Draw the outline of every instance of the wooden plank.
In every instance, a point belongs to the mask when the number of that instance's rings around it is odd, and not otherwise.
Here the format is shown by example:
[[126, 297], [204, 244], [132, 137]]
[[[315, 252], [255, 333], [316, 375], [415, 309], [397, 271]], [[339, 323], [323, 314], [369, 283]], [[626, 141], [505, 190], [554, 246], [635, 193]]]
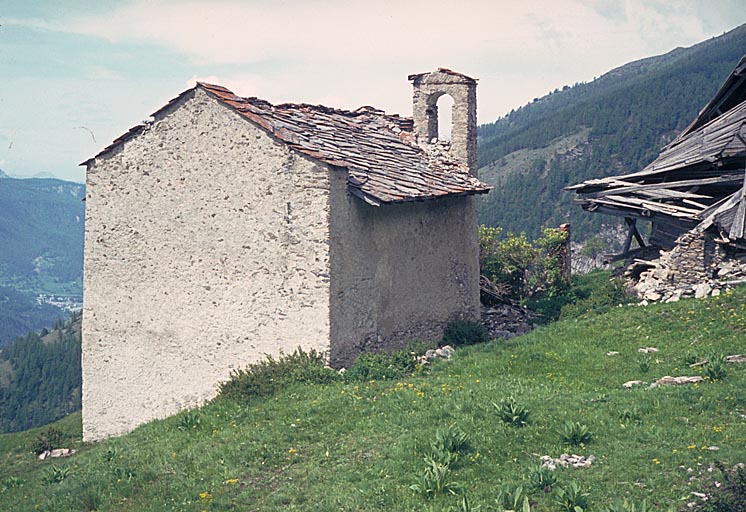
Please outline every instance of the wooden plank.
[[[670, 189], [716, 184], [731, 183], [739, 183], [743, 181], [744, 175], [740, 173], [738, 174], [728, 174], [716, 177], [677, 181], [662, 183], [631, 185], [629, 182], [618, 180], [607, 180], [605, 184], [619, 184], [620, 188], [609, 189], [601, 191], [582, 194], [585, 197], [591, 198], [602, 197], [609, 195], [625, 194], [645, 190]], [[708, 197], [703, 195], [701, 198]]]
[[696, 210], [666, 203], [660, 203], [644, 200], [635, 199], [622, 196], [608, 196], [604, 199], [633, 205], [638, 205], [643, 208], [664, 213], [669, 213], [673, 215], [679, 214], [692, 216], [693, 217], [701, 213], [701, 210]]

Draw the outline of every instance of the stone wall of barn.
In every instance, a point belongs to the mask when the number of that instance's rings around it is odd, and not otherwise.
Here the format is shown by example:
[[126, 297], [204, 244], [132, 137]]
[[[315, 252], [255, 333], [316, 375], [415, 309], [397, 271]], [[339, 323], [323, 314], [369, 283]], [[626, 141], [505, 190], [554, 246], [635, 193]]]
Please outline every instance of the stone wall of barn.
[[345, 170], [332, 170], [330, 214], [331, 320], [331, 361], [334, 366], [348, 366], [360, 352], [368, 350], [391, 350], [416, 340], [439, 340], [448, 321], [459, 319], [477, 320], [479, 316], [479, 282], [478, 239], [475, 200], [472, 196], [387, 205], [372, 207], [347, 193]]
[[89, 442], [129, 431], [138, 425], [199, 404], [215, 395], [218, 383], [228, 378], [231, 371], [271, 354], [296, 348], [329, 351], [329, 170], [296, 154], [198, 89], [161, 115], [142, 133], [89, 164], [87, 183], [83, 333], [83, 438]]
[[[736, 253], [728, 251], [715, 241], [715, 233], [709, 230], [703, 231], [695, 229], [680, 236], [671, 250], [661, 252], [660, 257], [650, 262], [632, 264], [624, 275], [631, 281], [633, 291], [641, 298], [647, 301], [657, 301], [674, 302], [683, 297], [693, 296], [699, 298], [719, 295], [722, 290], [746, 282], [746, 255], [743, 251]], [[635, 273], [635, 267], [645, 266], [642, 272]]]

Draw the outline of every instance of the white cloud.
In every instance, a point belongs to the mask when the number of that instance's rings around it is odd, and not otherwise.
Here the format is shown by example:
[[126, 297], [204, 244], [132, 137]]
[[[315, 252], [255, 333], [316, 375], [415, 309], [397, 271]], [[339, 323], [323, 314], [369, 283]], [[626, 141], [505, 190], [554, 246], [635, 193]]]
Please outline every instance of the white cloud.
[[[661, 0], [626, 0], [610, 14], [608, 2], [596, 0], [462, 1], [449, 0], [317, 1], [274, 2], [135, 0], [103, 15], [71, 17], [57, 24], [65, 30], [104, 38], [114, 42], [148, 42], [172, 48], [190, 57], [197, 67], [238, 68], [236, 72], [215, 73], [214, 80], [242, 95], [258, 95], [274, 101], [341, 101], [337, 106], [350, 108], [369, 103], [406, 114], [409, 110], [407, 74], [445, 66], [480, 78], [480, 121], [485, 122], [556, 87], [593, 78], [618, 65], [708, 37], [695, 7], [675, 6]], [[248, 65], [264, 71], [252, 75], [238, 70]], [[50, 26], [45, 22], [34, 22], [40, 26]]]
[[118, 72], [114, 70], [101, 66], [93, 66], [89, 71], [86, 77], [90, 80], [103, 80], [110, 81], [115, 80], [119, 81], [125, 78]]
[[[221, 84], [243, 96], [258, 96], [274, 102], [307, 102], [352, 109], [366, 104], [407, 115], [411, 114], [411, 87], [405, 76], [444, 66], [479, 78], [479, 121], [487, 122], [562, 85], [588, 80], [627, 62], [696, 43], [746, 21], [741, 0], [305, 0], [128, 0], [94, 12], [59, 8], [57, 18], [0, 18], [1, 25], [23, 26], [33, 30], [92, 36], [79, 38], [86, 50], [78, 75], [61, 82], [4, 76], [0, 86], [0, 101], [23, 107], [0, 109], [0, 122], [8, 138], [0, 146], [0, 155], [13, 173], [66, 166], [71, 177], [83, 174], [74, 166], [181, 91], [171, 88], [191, 87], [197, 80]], [[153, 69], [153, 44], [185, 56], [171, 69], [167, 61], [157, 78], [140, 69]], [[97, 145], [85, 131], [70, 128], [84, 125], [96, 133]], [[194, 68], [183, 74], [184, 60]], [[75, 37], [65, 37], [66, 44], [74, 45]], [[119, 51], [119, 60], [108, 58]]]

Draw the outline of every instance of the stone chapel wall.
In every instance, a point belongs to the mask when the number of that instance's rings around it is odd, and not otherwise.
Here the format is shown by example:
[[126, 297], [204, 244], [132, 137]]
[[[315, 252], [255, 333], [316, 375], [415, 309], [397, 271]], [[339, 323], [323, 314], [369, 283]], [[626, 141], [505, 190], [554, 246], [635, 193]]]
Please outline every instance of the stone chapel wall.
[[300, 156], [208, 96], [203, 90], [198, 90], [174, 106], [140, 134], [90, 163], [87, 182], [83, 333], [83, 412], [84, 440], [91, 441], [126, 432], [140, 424], [199, 404], [215, 395], [217, 383], [228, 378], [232, 369], [242, 368], [265, 355], [297, 348], [329, 351], [329, 169]]

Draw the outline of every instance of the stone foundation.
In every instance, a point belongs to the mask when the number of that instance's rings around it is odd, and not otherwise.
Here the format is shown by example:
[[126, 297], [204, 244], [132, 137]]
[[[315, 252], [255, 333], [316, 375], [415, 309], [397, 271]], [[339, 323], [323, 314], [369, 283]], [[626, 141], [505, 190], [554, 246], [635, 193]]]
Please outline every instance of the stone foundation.
[[626, 270], [624, 276], [633, 292], [645, 301], [655, 301], [674, 302], [683, 297], [693, 296], [699, 298], [719, 295], [722, 290], [734, 285], [746, 281], [746, 253], [729, 253], [714, 241], [712, 234], [695, 230], [686, 233], [678, 238], [674, 247], [669, 251], [661, 251], [659, 258], [649, 261], [636, 260]]

